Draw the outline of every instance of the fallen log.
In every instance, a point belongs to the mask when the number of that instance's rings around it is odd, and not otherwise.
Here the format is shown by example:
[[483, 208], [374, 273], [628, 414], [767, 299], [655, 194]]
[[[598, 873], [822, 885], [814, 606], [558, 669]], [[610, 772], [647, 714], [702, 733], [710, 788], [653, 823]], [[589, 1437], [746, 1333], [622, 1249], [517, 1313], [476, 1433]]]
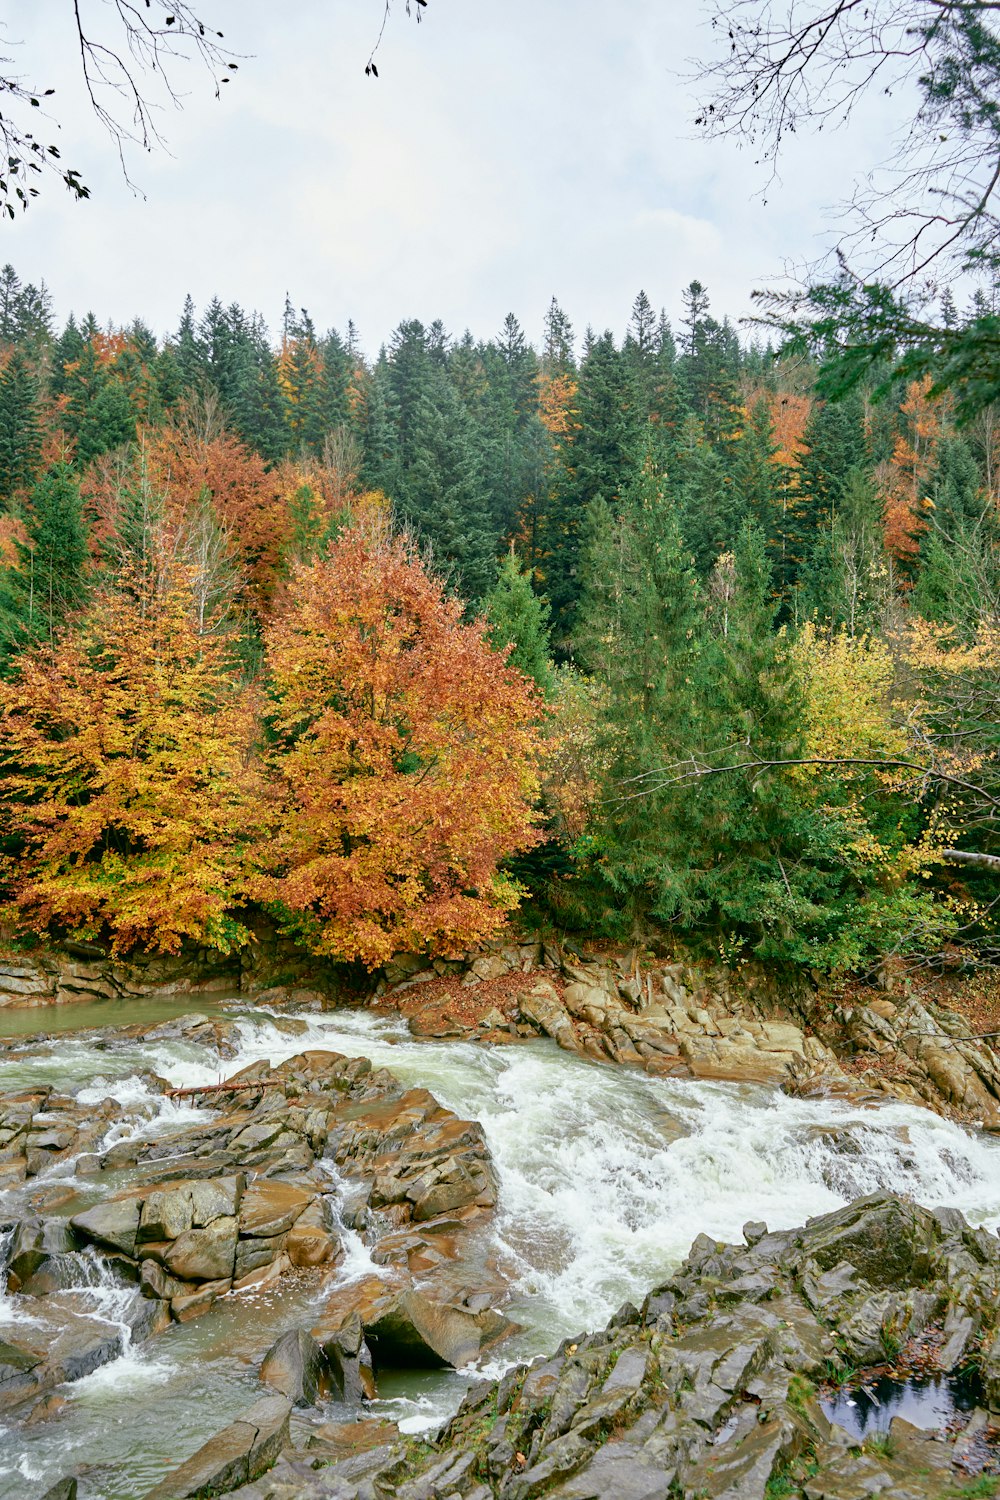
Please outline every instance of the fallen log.
[[180, 1098], [209, 1093], [247, 1091], [245, 1090], [263, 1089], [281, 1084], [283, 1080], [273, 1077], [259, 1079], [243, 1082], [221, 1082], [216, 1084], [172, 1089], [165, 1091], [165, 1098]]

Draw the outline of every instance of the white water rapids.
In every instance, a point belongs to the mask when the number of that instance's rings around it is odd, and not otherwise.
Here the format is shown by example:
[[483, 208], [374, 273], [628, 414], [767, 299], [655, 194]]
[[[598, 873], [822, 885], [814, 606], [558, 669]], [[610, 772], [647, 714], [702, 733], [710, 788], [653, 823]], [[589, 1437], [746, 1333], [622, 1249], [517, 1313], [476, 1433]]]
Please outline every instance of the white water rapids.
[[[305, 1030], [291, 1035], [280, 1018], [255, 1012], [239, 1020], [240, 1055], [224, 1062], [206, 1048], [176, 1041], [104, 1044], [68, 1035], [0, 1060], [0, 1091], [45, 1081], [91, 1102], [112, 1095], [149, 1116], [129, 1129], [157, 1135], [191, 1118], [191, 1111], [148, 1090], [138, 1075], [151, 1070], [181, 1087], [213, 1082], [262, 1057], [276, 1063], [312, 1047], [365, 1056], [407, 1084], [428, 1087], [447, 1108], [482, 1123], [502, 1185], [496, 1223], [497, 1251], [512, 1287], [511, 1314], [526, 1330], [502, 1350], [504, 1363], [553, 1348], [563, 1336], [601, 1326], [626, 1298], [637, 1302], [683, 1258], [698, 1232], [732, 1242], [748, 1219], [786, 1228], [881, 1187], [910, 1194], [926, 1206], [957, 1206], [975, 1224], [1000, 1224], [1000, 1140], [972, 1134], [921, 1109], [897, 1103], [868, 1109], [833, 1100], [796, 1100], [762, 1087], [659, 1079], [570, 1057], [546, 1041], [490, 1049], [466, 1043], [415, 1042], [399, 1018], [356, 1010], [301, 1015]], [[280, 1287], [262, 1294], [225, 1298], [204, 1319], [174, 1327], [71, 1386], [60, 1388], [67, 1406], [49, 1422], [0, 1434], [0, 1498], [32, 1500], [84, 1461], [97, 1467], [80, 1475], [80, 1500], [131, 1500], [250, 1402], [260, 1355], [281, 1328], [308, 1323], [315, 1305], [283, 1296]], [[384, 1410], [414, 1427], [431, 1423], [456, 1404], [467, 1377], [436, 1373], [384, 1382]], [[364, 1247], [354, 1240], [342, 1274], [356, 1274], [368, 1265]], [[80, 1190], [97, 1196], [101, 1184], [81, 1176]]]

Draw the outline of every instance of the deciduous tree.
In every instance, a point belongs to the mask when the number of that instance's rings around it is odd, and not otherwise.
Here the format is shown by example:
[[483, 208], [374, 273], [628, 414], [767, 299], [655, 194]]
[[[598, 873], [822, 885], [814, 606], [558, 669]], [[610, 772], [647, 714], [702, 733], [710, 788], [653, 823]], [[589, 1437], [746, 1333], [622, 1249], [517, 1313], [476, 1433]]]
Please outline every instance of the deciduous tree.
[[277, 791], [269, 869], [257, 888], [291, 932], [315, 952], [376, 967], [398, 950], [458, 950], [496, 931], [520, 893], [500, 869], [502, 859], [535, 843], [532, 807], [537, 792], [538, 702], [533, 686], [486, 643], [484, 623], [462, 624], [460, 602], [448, 599], [407, 542], [379, 527], [342, 532], [323, 558], [294, 570], [286, 610], [267, 631], [267, 657], [273, 694], [271, 771]]

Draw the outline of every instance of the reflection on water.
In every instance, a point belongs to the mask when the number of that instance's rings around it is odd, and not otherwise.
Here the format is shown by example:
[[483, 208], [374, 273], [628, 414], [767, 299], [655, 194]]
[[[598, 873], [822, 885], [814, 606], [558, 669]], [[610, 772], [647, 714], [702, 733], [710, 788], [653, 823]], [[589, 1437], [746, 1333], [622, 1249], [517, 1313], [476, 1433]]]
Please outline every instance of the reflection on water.
[[113, 1026], [151, 1025], [194, 1013], [217, 1014], [236, 998], [235, 992], [212, 992], [205, 994], [179, 994], [65, 1003], [57, 1005], [0, 1008], [0, 1040], [62, 1035], [89, 1029]]
[[894, 1417], [901, 1417], [914, 1426], [931, 1431], [946, 1428], [957, 1415], [970, 1413], [983, 1399], [981, 1383], [976, 1375], [962, 1376], [943, 1376], [904, 1380], [884, 1376], [864, 1384], [846, 1386], [831, 1396], [821, 1398], [821, 1404], [828, 1417], [858, 1441], [887, 1432]]

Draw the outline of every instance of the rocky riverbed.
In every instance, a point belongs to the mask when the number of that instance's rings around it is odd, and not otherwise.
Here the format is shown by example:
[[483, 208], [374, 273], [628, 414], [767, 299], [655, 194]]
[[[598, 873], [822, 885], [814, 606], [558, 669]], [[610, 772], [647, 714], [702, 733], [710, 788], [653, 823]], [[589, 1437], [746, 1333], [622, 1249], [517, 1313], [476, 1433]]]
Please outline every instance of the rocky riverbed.
[[[349, 1454], [350, 1432], [315, 1434], [303, 1450], [286, 1449], [266, 1478], [235, 1491], [244, 1500], [362, 1500], [393, 1496], [400, 1500], [533, 1500], [544, 1495], [569, 1500], [766, 1500], [792, 1495], [811, 1500], [932, 1500], [994, 1493], [989, 1476], [1000, 1472], [1000, 1336], [996, 1332], [1000, 1245], [996, 1235], [974, 1230], [954, 1211], [929, 1212], [893, 1195], [876, 1195], [781, 1234], [748, 1223], [741, 1245], [725, 1245], [701, 1235], [674, 1276], [651, 1291], [638, 1308], [627, 1302], [602, 1330], [563, 1341], [553, 1355], [473, 1388], [454, 1419], [428, 1443], [409, 1443], [388, 1431], [356, 1434]], [[976, 1365], [983, 1403], [943, 1430], [929, 1432], [897, 1416], [882, 1434], [860, 1443], [827, 1415], [836, 1386], [865, 1383], [866, 1372], [917, 1347], [942, 1375]]]
[[[861, 1077], [843, 1020], [822, 1039], [823, 1014], [706, 984], [690, 972], [527, 949], [508, 948], [428, 971], [404, 962], [369, 1008], [329, 1011], [320, 993], [286, 985], [212, 1005], [203, 1014], [73, 1030], [66, 1017], [118, 998], [59, 1007], [63, 1034], [12, 1040], [0, 1048], [0, 1168], [5, 1186], [7, 1295], [0, 1300], [0, 1495], [34, 1500], [78, 1483], [80, 1500], [231, 1491], [252, 1481], [251, 1495], [668, 1495], [841, 1495], [841, 1490], [803, 1489], [835, 1462], [890, 1461], [903, 1429], [872, 1446], [819, 1420], [808, 1442], [761, 1440], [774, 1403], [832, 1411], [838, 1379], [895, 1378], [886, 1356], [920, 1344], [923, 1376], [980, 1367], [988, 1378], [954, 1418], [942, 1485], [992, 1467], [990, 1297], [996, 1295], [993, 1233], [961, 1224], [956, 1206], [982, 1226], [1000, 1222], [1000, 1144], [947, 1118], [987, 1122], [992, 1062], [982, 1042], [961, 1058], [977, 1081], [946, 1099], [922, 1061], [890, 1090]], [[894, 1227], [882, 1242], [931, 1246], [886, 1284], [850, 1258], [808, 1254], [791, 1226], [891, 1186], [936, 1210], [868, 1205]], [[701, 1326], [733, 1347], [743, 1321], [771, 1330], [732, 1401], [698, 1417], [670, 1383], [661, 1350]], [[919, 1021], [947, 1054], [949, 1017], [886, 1002], [874, 1015], [902, 1037]], [[670, 1407], [679, 1424], [675, 1453], [647, 1443], [646, 1427]], [[817, 1361], [791, 1364], [773, 1321], [800, 1329]], [[489, 1457], [486, 1436], [508, 1427], [513, 1456]], [[636, 1440], [613, 1472], [600, 1454]], [[749, 1218], [751, 1222], [742, 1249], [719, 1250]], [[959, 1290], [946, 1305], [939, 1286], [949, 1277]]]

